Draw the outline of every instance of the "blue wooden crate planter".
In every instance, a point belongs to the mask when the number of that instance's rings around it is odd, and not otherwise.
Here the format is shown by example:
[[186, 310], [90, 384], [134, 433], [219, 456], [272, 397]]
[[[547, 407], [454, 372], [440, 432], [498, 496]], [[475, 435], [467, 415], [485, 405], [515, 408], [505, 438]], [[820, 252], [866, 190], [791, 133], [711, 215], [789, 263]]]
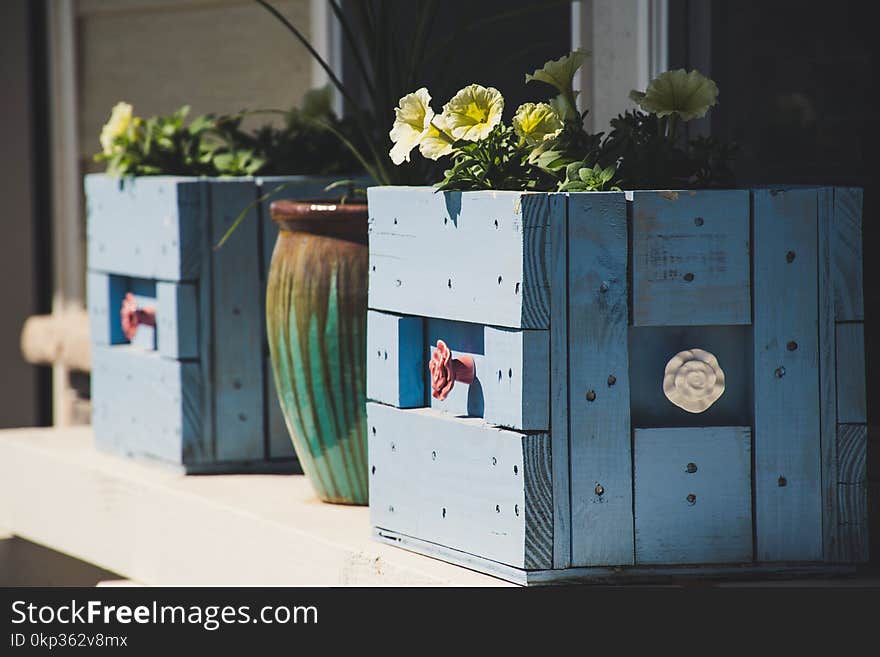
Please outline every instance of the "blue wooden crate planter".
[[[371, 521], [378, 539], [522, 583], [671, 576], [845, 571], [867, 558], [865, 373], [861, 265], [861, 189], [821, 187], [765, 189], [556, 194], [505, 192], [436, 193], [432, 188], [370, 187], [370, 273], [368, 335], [368, 406]], [[675, 354], [692, 348], [712, 352], [724, 373], [724, 392], [705, 412], [687, 412], [664, 394], [664, 368]], [[471, 385], [457, 383], [444, 402], [431, 397], [427, 364], [437, 339], [444, 339], [454, 356], [471, 355], [477, 376]]]
[[[204, 179], [181, 177], [146, 177], [130, 180], [121, 187], [118, 179], [100, 175], [86, 176], [88, 273], [87, 290], [93, 348], [92, 383], [93, 428], [99, 449], [179, 466], [187, 472], [298, 471], [298, 465], [275, 393], [265, 334], [265, 282], [277, 233], [267, 209], [272, 197], [318, 197], [332, 178], [313, 177]], [[131, 344], [124, 337], [120, 323], [120, 305], [125, 292], [133, 292], [140, 305], [156, 307], [156, 327], [141, 326]], [[255, 208], [221, 249], [212, 248], [241, 211], [264, 194], [284, 183], [292, 183]]]

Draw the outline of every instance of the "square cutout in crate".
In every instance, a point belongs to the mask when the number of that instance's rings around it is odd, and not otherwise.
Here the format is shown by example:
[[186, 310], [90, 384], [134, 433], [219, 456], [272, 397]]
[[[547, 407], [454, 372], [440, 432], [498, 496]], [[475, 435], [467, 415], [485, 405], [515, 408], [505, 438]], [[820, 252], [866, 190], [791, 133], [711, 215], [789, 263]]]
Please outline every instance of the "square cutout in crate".
[[[629, 362], [631, 419], [633, 427], [686, 427], [750, 425], [752, 415], [752, 338], [750, 326], [678, 326], [674, 327], [630, 327], [629, 332]], [[673, 403], [664, 393], [664, 381], [667, 365], [680, 351], [701, 349], [714, 356], [724, 375], [724, 390], [711, 406], [701, 412], [690, 412]]]

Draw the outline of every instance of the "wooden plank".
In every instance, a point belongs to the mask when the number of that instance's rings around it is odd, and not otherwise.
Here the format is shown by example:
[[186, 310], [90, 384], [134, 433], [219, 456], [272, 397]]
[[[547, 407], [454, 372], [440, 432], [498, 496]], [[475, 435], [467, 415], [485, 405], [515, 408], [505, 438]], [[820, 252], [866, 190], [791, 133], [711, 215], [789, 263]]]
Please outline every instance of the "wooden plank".
[[493, 428], [477, 418], [456, 418], [431, 409], [404, 410], [371, 402], [367, 406], [369, 431], [371, 520], [374, 527], [399, 533], [521, 568], [549, 568], [552, 562], [553, 544], [553, 510], [549, 437], [544, 434], [524, 434]]
[[841, 484], [862, 484], [867, 482], [867, 443], [868, 429], [866, 425], [846, 424], [840, 424], [837, 428], [838, 480]]
[[198, 179], [167, 176], [146, 176], [126, 181], [122, 187], [119, 179], [99, 174], [86, 175], [85, 185], [87, 201], [87, 244], [89, 269], [143, 278], [174, 281], [193, 280], [198, 276], [202, 254], [201, 247], [202, 224], [191, 219], [201, 214]]
[[264, 362], [267, 383], [265, 401], [267, 407], [266, 411], [269, 455], [269, 459], [293, 459], [297, 458], [278, 397], [276, 385], [270, 360], [266, 358]]
[[122, 299], [126, 290], [127, 280], [123, 277], [97, 272], [88, 271], [87, 276], [87, 299], [90, 327], [90, 339], [93, 344], [105, 345], [126, 343], [126, 339], [122, 331], [119, 312]]
[[423, 319], [419, 317], [401, 316], [369, 310], [367, 320], [367, 398], [372, 400], [402, 408], [421, 407], [425, 405], [425, 373], [428, 361], [424, 338]]
[[838, 561], [855, 563], [869, 561], [869, 555], [868, 488], [867, 483], [849, 484], [841, 483], [838, 487], [838, 505], [839, 511], [838, 544], [836, 556]]
[[640, 429], [634, 431], [634, 475], [636, 564], [683, 564], [747, 562], [752, 560], [751, 469], [751, 431], [749, 427], [707, 427]]
[[[823, 550], [820, 449], [819, 349], [816, 323], [819, 316], [817, 280], [817, 190], [796, 189], [786, 191], [754, 190], [754, 296], [755, 498], [757, 557], [760, 561], [817, 561], [822, 559]], [[796, 343], [796, 349], [789, 349], [790, 342]]]
[[629, 363], [627, 345], [628, 304], [627, 258], [628, 238], [626, 201], [623, 193], [594, 193], [569, 194], [568, 212], [569, 378], [572, 566], [632, 564], [634, 560], [629, 379]]
[[373, 309], [516, 328], [547, 328], [549, 323], [548, 239], [550, 202], [548, 195], [503, 191], [437, 193], [432, 187], [369, 187], [370, 227], [370, 281], [369, 306]]
[[[260, 265], [258, 258], [258, 228], [256, 209], [252, 209], [228, 242], [211, 254], [213, 274], [211, 303], [214, 339], [213, 356], [214, 430], [216, 437], [216, 460], [231, 460], [263, 459], [267, 456], [264, 434], [263, 369], [264, 320], [261, 302]], [[252, 181], [214, 180], [209, 185], [211, 201], [211, 233], [215, 236], [223, 235], [242, 210], [256, 199], [256, 189]]]
[[178, 464], [197, 456], [203, 448], [201, 418], [201, 380], [198, 365], [159, 357], [158, 352], [146, 352], [134, 346], [96, 346], [93, 350], [92, 389], [93, 423], [97, 445], [103, 449], [139, 458], [151, 458]]
[[198, 343], [199, 332], [198, 293], [196, 284], [182, 283], [172, 283], [159, 281], [156, 286], [157, 292], [157, 330], [158, 351], [164, 357], [176, 359], [195, 359], [199, 356]]
[[483, 417], [489, 423], [513, 429], [545, 431], [549, 429], [549, 381], [550, 373], [549, 332], [538, 330], [520, 330], [489, 327], [484, 328], [485, 363], [482, 372], [476, 372], [481, 381], [485, 403]]
[[837, 365], [836, 369], [837, 411], [838, 423], [867, 423], [867, 417], [865, 346], [864, 323], [839, 323], [836, 328]]
[[820, 440], [823, 553], [824, 560], [829, 561], [837, 550], [838, 532], [837, 486], [838, 478], [837, 445], [837, 365], [832, 248], [833, 218], [833, 189], [823, 187], [817, 191], [818, 255], [818, 284], [819, 394]]
[[702, 191], [649, 191], [633, 193], [633, 222], [632, 226], [633, 324], [639, 326], [749, 324], [751, 320], [749, 237], [749, 192], [745, 190], [706, 190]]
[[568, 196], [564, 194], [551, 194], [551, 249], [550, 253], [551, 271], [550, 380], [550, 400], [551, 446], [553, 474], [554, 528], [554, 544], [553, 567], [561, 569], [571, 566], [571, 529], [569, 451], [569, 397], [568, 362], [569, 356], [568, 327]]
[[839, 188], [834, 189], [833, 271], [836, 321], [864, 321], [862, 235], [862, 217], [863, 191], [859, 188]]
[[[425, 346], [421, 371], [424, 378], [425, 394], [429, 407], [454, 415], [477, 417], [482, 418], [485, 410], [485, 398], [481, 373], [488, 371], [485, 356], [485, 331], [483, 325], [435, 318], [427, 318], [424, 323]], [[457, 382], [444, 401], [434, 398], [431, 394], [431, 384], [428, 364], [438, 341], [442, 339], [446, 343], [455, 358], [465, 355], [471, 356], [475, 364], [476, 380], [468, 386]]]

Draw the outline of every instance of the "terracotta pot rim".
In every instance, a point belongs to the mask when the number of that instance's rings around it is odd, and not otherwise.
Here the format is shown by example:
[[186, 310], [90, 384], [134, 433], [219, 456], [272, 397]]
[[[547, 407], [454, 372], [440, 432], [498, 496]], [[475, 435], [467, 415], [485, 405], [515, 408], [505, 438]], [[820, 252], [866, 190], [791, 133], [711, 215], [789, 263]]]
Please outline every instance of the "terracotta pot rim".
[[300, 221], [309, 222], [316, 221], [327, 222], [363, 220], [367, 217], [368, 207], [366, 203], [340, 203], [335, 199], [319, 199], [284, 199], [273, 201], [270, 205], [270, 213], [273, 221], [282, 226], [293, 224]]

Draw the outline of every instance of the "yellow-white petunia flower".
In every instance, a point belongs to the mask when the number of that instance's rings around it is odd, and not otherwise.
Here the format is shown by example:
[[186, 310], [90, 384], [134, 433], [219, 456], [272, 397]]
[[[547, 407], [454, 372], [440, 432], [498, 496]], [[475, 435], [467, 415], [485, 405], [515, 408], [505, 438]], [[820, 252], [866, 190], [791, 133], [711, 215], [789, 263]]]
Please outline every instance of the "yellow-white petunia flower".
[[103, 127], [100, 136], [100, 141], [104, 155], [111, 156], [114, 152], [116, 147], [114, 143], [117, 138], [123, 135], [127, 131], [132, 120], [133, 106], [124, 102], [119, 102], [112, 109], [110, 118]]
[[505, 101], [497, 89], [491, 87], [487, 88], [477, 84], [471, 84], [459, 91], [443, 108], [443, 124], [447, 132], [456, 140], [461, 139], [472, 141], [478, 141], [487, 137], [494, 127], [500, 123]]
[[452, 145], [455, 140], [443, 130], [438, 128], [438, 124], [445, 127], [442, 114], [434, 118], [435, 120], [428, 127], [422, 136], [419, 145], [419, 149], [422, 156], [432, 160], [437, 160], [441, 157], [451, 154], [453, 151]]
[[683, 68], [663, 73], [650, 82], [645, 92], [631, 91], [630, 98], [646, 112], [653, 113], [660, 117], [676, 114], [684, 121], [703, 117], [710, 108], [717, 103], [718, 88], [714, 81], [695, 70], [687, 72]]
[[410, 161], [410, 152], [418, 145], [428, 129], [434, 116], [434, 112], [429, 105], [431, 97], [427, 89], [423, 87], [401, 98], [398, 106], [395, 110], [395, 119], [389, 135], [394, 144], [390, 152], [391, 158], [395, 165], [399, 165], [405, 161]]
[[589, 53], [582, 50], [576, 50], [567, 55], [555, 60], [551, 60], [545, 63], [542, 69], [538, 69], [531, 74], [526, 74], [526, 82], [533, 80], [541, 81], [554, 86], [561, 94], [572, 96], [573, 80], [575, 73], [588, 57]]
[[514, 130], [527, 144], [534, 145], [557, 136], [563, 128], [562, 122], [554, 109], [547, 103], [530, 103], [521, 104], [515, 114], [512, 121]]

